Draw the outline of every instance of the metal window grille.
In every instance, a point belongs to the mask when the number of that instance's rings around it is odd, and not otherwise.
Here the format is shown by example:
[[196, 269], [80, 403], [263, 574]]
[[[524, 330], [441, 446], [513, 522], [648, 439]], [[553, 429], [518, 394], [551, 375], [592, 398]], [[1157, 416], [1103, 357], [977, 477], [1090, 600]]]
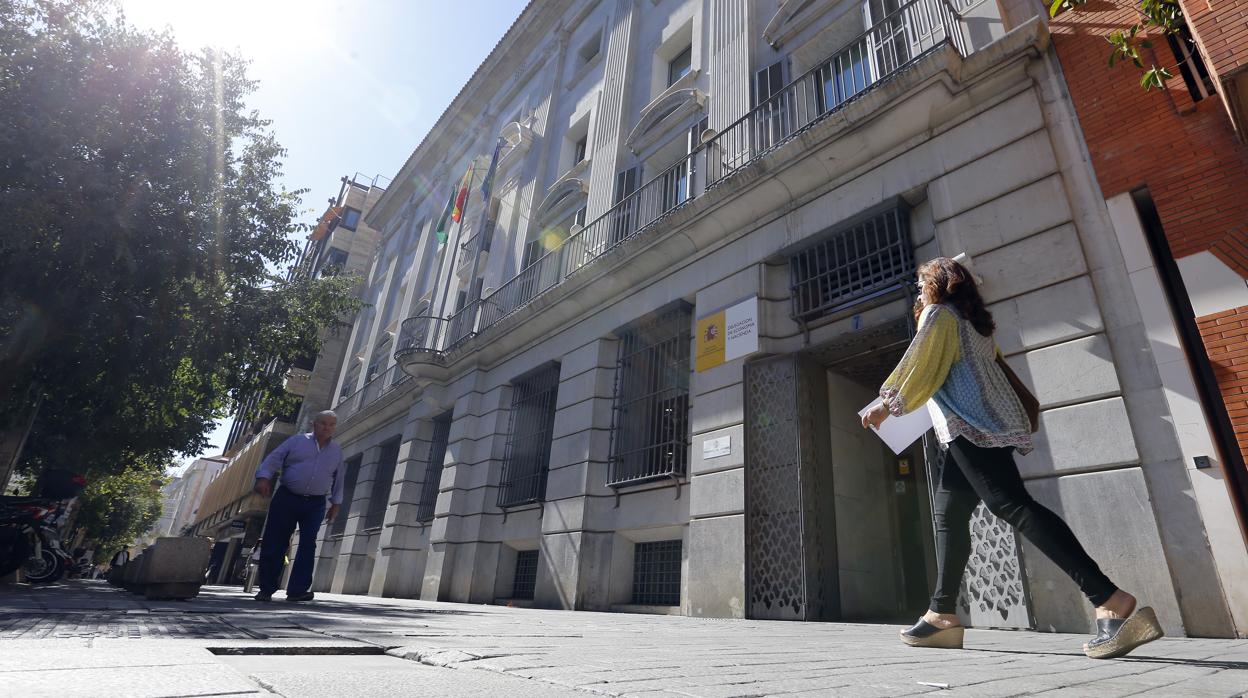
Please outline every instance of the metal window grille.
[[452, 419], [450, 412], [434, 419], [434, 431], [417, 513], [417, 522], [427, 522], [433, 519], [445, 457], [449, 441], [449, 436]]
[[633, 588], [632, 603], [640, 605], [656, 605], [673, 606], [680, 605], [682, 544], [680, 539], [636, 544], [634, 555]]
[[689, 391], [692, 317], [688, 307], [680, 307], [661, 314], [620, 333], [616, 378], [609, 485], [621, 486], [653, 479], [684, 474], [687, 469], [690, 439], [689, 432]]
[[517, 552], [515, 572], [513, 585], [512, 598], [519, 599], [533, 599], [534, 597], [539, 552], [535, 550]]
[[799, 321], [806, 321], [825, 316], [892, 290], [900, 279], [913, 275], [915, 267], [909, 234], [908, 212], [901, 208], [896, 208], [845, 229], [797, 253], [790, 258], [792, 316]]
[[352, 503], [357, 475], [362, 462], [362, 455], [358, 455], [344, 462], [343, 467], [344, 482], [342, 507], [332, 524], [331, 535], [341, 535], [345, 530], [346, 522], [348, 518]]
[[498, 498], [498, 506], [505, 507], [539, 501], [544, 497], [554, 420], [559, 379], [559, 364], [552, 363], [514, 383], [508, 438]]
[[379, 527], [383, 524], [395, 473], [400, 443], [400, 439], [396, 438], [382, 445], [377, 469], [371, 487], [366, 518], [364, 524], [365, 529]]

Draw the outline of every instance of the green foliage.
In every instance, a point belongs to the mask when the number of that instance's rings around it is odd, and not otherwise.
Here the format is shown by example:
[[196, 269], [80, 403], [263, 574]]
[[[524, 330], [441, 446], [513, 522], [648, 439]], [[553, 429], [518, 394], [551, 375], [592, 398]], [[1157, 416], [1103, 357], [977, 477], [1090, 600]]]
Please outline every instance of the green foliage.
[[86, 530], [85, 540], [93, 541], [98, 559], [105, 560], [118, 550], [129, 545], [139, 536], [150, 530], [162, 514], [161, 488], [167, 481], [159, 467], [153, 468], [149, 463], [138, 463], [131, 469], [91, 481], [79, 498], [81, 506], [76, 518], [76, 525]]
[[[1183, 15], [1178, 0], [1139, 0], [1140, 20], [1127, 27], [1113, 31], [1105, 38], [1111, 47], [1108, 63], [1111, 68], [1118, 62], [1129, 61], [1137, 68], [1144, 71], [1139, 84], [1146, 90], [1164, 87], [1164, 81], [1174, 77], [1168, 68], [1149, 64], [1147, 70], [1140, 55], [1140, 49], [1152, 49], [1152, 43], [1138, 35], [1150, 29], [1163, 34], [1176, 34], [1183, 26]], [[1088, 0], [1054, 0], [1049, 7], [1050, 17], [1056, 17], [1060, 12], [1078, 10], [1087, 4]]]
[[260, 394], [262, 408], [289, 406], [281, 387], [283, 365], [318, 351], [318, 331], [359, 306], [349, 293], [355, 279], [290, 280], [271, 272], [293, 261], [301, 193], [278, 187], [284, 153], [266, 121], [244, 106], [254, 88], [245, 61], [229, 53], [183, 51], [168, 34], [134, 30], [110, 3], [63, 0], [0, 0], [0, 204], [7, 215], [0, 241], [0, 428], [22, 421], [35, 394], [44, 396], [21, 467], [29, 473], [50, 464], [87, 472], [120, 473], [140, 462], [167, 462], [173, 454], [203, 450], [212, 423], [250, 395]]

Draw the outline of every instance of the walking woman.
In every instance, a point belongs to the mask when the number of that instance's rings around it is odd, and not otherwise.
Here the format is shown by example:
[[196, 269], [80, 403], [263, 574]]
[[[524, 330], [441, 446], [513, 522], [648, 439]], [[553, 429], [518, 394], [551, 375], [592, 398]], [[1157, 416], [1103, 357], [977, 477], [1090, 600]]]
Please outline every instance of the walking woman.
[[1152, 608], [1136, 606], [1136, 598], [1115, 586], [1092, 559], [1060, 517], [1034, 500], [1026, 490], [1012, 455], [1015, 450], [1024, 455], [1032, 450], [1032, 421], [998, 361], [1000, 354], [993, 339], [995, 325], [969, 272], [955, 260], [941, 257], [922, 265], [918, 272], [917, 333], [900, 362], [881, 388], [882, 404], [864, 414], [863, 427], [877, 427], [890, 415], [901, 416], [934, 401], [933, 419], [937, 437], [946, 450], [933, 499], [936, 538], [937, 584], [927, 613], [912, 627], [901, 632], [901, 639], [910, 646], [962, 648], [963, 630], [955, 613], [960, 582], [970, 553], [969, 521], [976, 505], [982, 500], [990, 511], [1010, 524], [1071, 577], [1095, 608], [1097, 635], [1083, 647], [1090, 658], [1115, 658], [1163, 635]]

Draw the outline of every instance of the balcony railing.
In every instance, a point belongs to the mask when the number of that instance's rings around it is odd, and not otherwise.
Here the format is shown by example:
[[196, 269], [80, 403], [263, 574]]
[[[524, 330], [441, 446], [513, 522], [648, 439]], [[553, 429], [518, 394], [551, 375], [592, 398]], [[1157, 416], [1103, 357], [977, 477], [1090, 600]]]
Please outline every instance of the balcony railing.
[[[500, 321], [627, 240], [647, 230], [688, 203], [819, 122], [929, 52], [949, 43], [962, 55], [967, 54], [960, 16], [949, 0], [913, 0], [875, 22], [872, 27], [731, 124], [709, 137], [688, 155], [647, 182], [557, 246], [532, 262], [490, 295], [472, 302], [449, 319], [427, 318], [446, 325], [440, 332], [422, 332], [422, 351], [442, 352]], [[395, 357], [404, 351], [401, 341]]]
[[340, 401], [334, 408], [340, 423], [344, 422], [364, 408], [408, 381], [411, 377], [396, 364], [369, 381], [360, 389]]

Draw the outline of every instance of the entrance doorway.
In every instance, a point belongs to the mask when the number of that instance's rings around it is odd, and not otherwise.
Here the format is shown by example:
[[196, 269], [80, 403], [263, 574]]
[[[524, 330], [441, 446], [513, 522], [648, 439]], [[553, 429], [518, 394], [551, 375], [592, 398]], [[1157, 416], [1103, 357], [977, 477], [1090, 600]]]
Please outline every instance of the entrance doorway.
[[[856, 331], [797, 354], [770, 357], [747, 364], [745, 378], [747, 615], [761, 619], [910, 623], [926, 609], [936, 575], [931, 493], [941, 453], [931, 431], [901, 454], [894, 454], [878, 437], [862, 428], [857, 412], [877, 397], [878, 388], [902, 356], [911, 338], [910, 322], [904, 316], [874, 327]], [[1017, 543], [1010, 528], [979, 507], [972, 520], [972, 553], [958, 608], [968, 626], [1031, 628]]]

